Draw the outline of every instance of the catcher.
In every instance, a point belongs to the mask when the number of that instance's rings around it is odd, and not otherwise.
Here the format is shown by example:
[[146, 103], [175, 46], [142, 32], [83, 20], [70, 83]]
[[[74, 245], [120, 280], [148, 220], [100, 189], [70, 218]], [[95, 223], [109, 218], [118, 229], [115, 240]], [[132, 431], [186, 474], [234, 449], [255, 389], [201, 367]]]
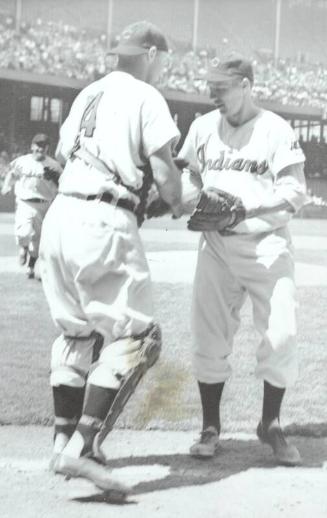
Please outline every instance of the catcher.
[[254, 325], [261, 338], [257, 353], [256, 375], [263, 381], [263, 409], [257, 432], [258, 438], [271, 447], [277, 463], [292, 466], [301, 463], [301, 458], [297, 448], [286, 440], [280, 425], [280, 410], [286, 388], [295, 382], [298, 371], [296, 349], [296, 307], [293, 253], [287, 223], [307, 199], [303, 167], [305, 158], [290, 126], [278, 116], [257, 106], [252, 99], [253, 72], [251, 63], [241, 56], [235, 55], [220, 62], [214, 61], [208, 75], [210, 93], [217, 109], [196, 119], [192, 124], [178, 158], [189, 163], [187, 174], [197, 177], [203, 188], [188, 224], [189, 230], [201, 232], [193, 295], [192, 320], [194, 341], [193, 362], [202, 404], [203, 424], [200, 438], [190, 449], [191, 456], [210, 459], [219, 450], [220, 418], [220, 403], [225, 383], [231, 374], [228, 358], [232, 351], [233, 338], [239, 326], [241, 308], [247, 294], [252, 301]]
[[180, 136], [163, 96], [152, 86], [165, 63], [168, 49], [165, 37], [157, 27], [147, 22], [138, 22], [127, 27], [121, 35], [119, 46], [112, 50], [118, 61], [117, 69], [84, 89], [74, 101], [69, 115], [61, 129], [57, 155], [65, 166], [60, 185], [60, 191], [45, 218], [41, 241], [40, 266], [44, 289], [52, 317], [61, 333], [52, 346], [50, 382], [53, 390], [55, 416], [54, 453], [51, 465], [54, 472], [71, 477], [83, 477], [90, 480], [101, 489], [125, 497], [130, 489], [112, 479], [100, 449], [101, 444], [143, 375], [157, 361], [161, 346], [160, 328], [154, 321], [150, 275], [138, 229], [144, 219], [149, 191], [154, 182], [161, 197], [169, 206], [175, 218], [181, 215], [180, 197], [181, 189], [180, 174], [172, 159], [172, 150]]

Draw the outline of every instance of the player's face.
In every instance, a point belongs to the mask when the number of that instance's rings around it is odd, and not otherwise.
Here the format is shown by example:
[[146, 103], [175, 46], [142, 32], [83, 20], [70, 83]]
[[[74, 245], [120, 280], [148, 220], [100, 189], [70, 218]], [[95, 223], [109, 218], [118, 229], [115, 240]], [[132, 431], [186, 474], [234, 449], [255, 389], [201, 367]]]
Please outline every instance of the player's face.
[[34, 159], [38, 161], [43, 161], [46, 156], [47, 150], [47, 146], [42, 146], [35, 143], [33, 143], [31, 147], [31, 149]]
[[236, 114], [240, 111], [243, 105], [244, 101], [244, 90], [242, 82], [238, 80], [233, 81], [228, 83], [220, 83], [210, 82], [209, 84], [210, 96], [213, 101], [215, 105], [219, 110], [221, 114], [226, 116], [227, 118]]

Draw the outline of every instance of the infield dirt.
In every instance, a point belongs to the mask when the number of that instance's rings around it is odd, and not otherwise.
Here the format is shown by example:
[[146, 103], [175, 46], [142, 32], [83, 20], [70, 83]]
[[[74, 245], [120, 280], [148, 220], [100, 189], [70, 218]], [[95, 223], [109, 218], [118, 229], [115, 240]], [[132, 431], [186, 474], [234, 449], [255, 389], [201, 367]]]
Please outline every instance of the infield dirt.
[[327, 439], [291, 438], [303, 454], [303, 466], [299, 468], [284, 468], [275, 466], [269, 448], [264, 447], [252, 436], [223, 437], [220, 453], [211, 461], [201, 461], [188, 457], [188, 449], [195, 437], [194, 432], [177, 432], [116, 430], [106, 441], [105, 447], [113, 477], [133, 486], [133, 493], [124, 504], [113, 503], [90, 483], [77, 479], [67, 482], [62, 477], [53, 475], [48, 469], [48, 462], [51, 452], [51, 429], [46, 427], [0, 427], [0, 518], [86, 518], [97, 517], [126, 518], [185, 518], [278, 518], [327, 518], [327, 495], [326, 491], [327, 473]]

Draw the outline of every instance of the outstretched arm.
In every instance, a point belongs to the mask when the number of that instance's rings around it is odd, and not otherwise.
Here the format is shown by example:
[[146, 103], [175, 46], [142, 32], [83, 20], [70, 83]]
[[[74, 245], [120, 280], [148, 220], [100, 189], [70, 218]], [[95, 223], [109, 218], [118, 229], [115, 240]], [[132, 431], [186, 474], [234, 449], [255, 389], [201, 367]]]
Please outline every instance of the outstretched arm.
[[172, 155], [170, 142], [167, 143], [149, 157], [150, 162], [153, 172], [154, 181], [158, 190], [160, 196], [171, 208], [172, 212], [175, 217], [179, 217], [182, 215], [181, 192], [182, 191], [181, 184], [181, 175], [179, 170], [175, 164]]
[[4, 195], [8, 194], [12, 189], [14, 185], [16, 180], [14, 168], [11, 166], [9, 166], [9, 169], [5, 178], [3, 185], [1, 189], [1, 194]]

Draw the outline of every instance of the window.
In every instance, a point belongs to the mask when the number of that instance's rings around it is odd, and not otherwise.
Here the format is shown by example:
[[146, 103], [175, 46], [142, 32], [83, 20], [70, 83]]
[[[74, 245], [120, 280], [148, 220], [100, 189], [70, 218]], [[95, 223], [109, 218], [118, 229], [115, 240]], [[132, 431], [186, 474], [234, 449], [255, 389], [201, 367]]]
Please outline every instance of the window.
[[32, 96], [30, 104], [30, 120], [32, 121], [53, 122], [51, 123], [61, 124], [62, 116], [62, 100], [57, 98], [52, 98], [40, 96]]
[[43, 97], [39, 97], [33, 96], [31, 99], [30, 119], [33, 121], [42, 121], [43, 119]]
[[61, 124], [62, 116], [62, 103], [61, 99], [53, 98], [50, 103], [50, 118], [51, 122]]

